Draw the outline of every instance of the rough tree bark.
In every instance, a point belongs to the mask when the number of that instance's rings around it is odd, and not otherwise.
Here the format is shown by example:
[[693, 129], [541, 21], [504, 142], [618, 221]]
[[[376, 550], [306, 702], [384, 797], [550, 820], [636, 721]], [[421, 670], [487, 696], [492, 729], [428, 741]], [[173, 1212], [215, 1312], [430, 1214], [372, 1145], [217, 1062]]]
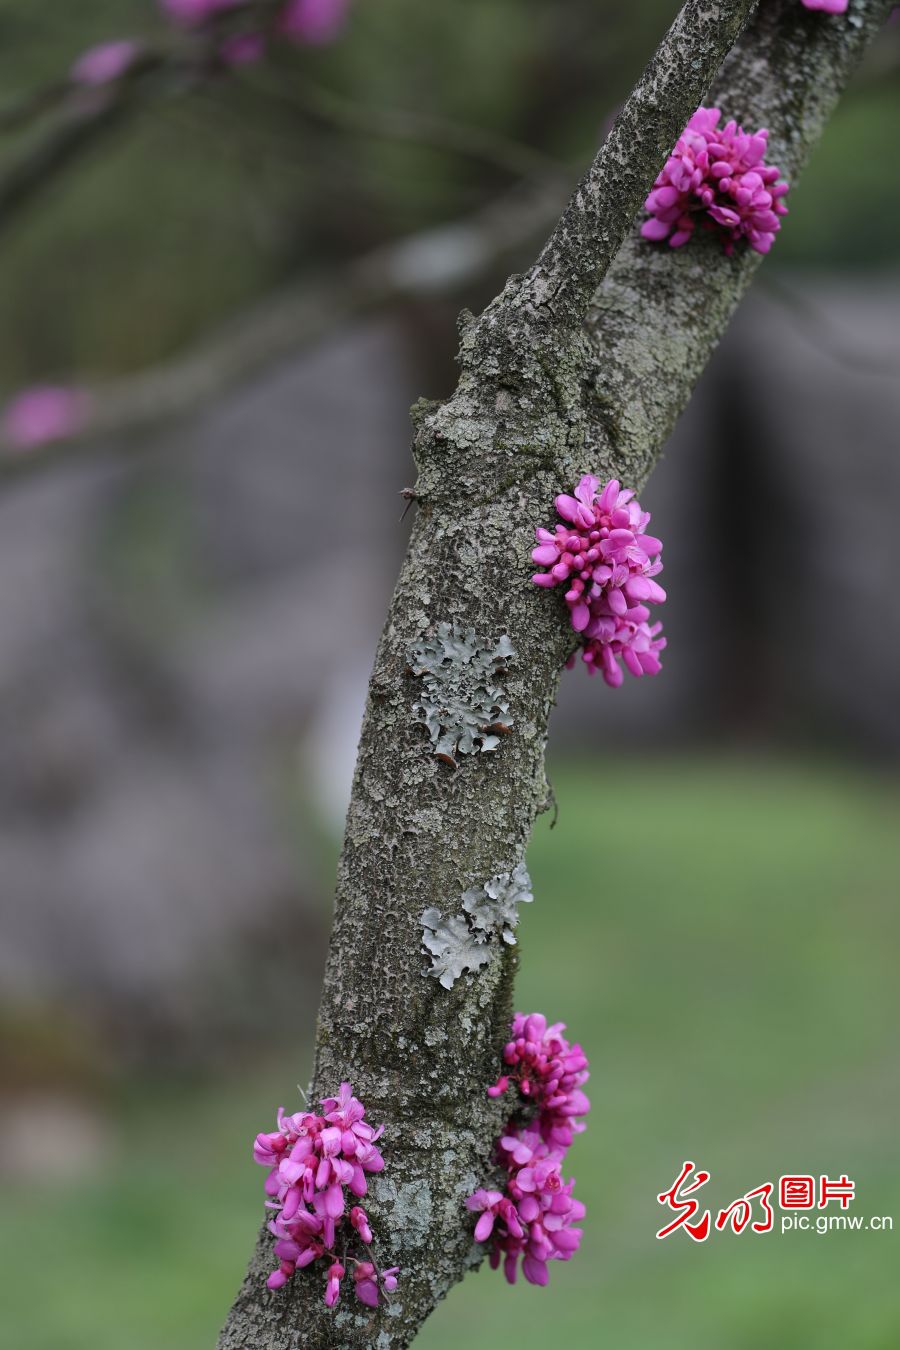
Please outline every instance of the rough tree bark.
[[[389, 1309], [364, 1310], [350, 1297], [332, 1314], [322, 1306], [322, 1280], [300, 1276], [275, 1295], [264, 1288], [272, 1241], [264, 1230], [219, 1342], [219, 1350], [291, 1350], [295, 1347], [405, 1347], [446, 1291], [480, 1259], [462, 1201], [489, 1173], [491, 1149], [506, 1108], [486, 1098], [510, 1017], [517, 950], [497, 943], [487, 966], [446, 990], [425, 972], [420, 916], [426, 907], [459, 914], [463, 892], [521, 861], [536, 816], [549, 799], [543, 764], [547, 721], [571, 635], [560, 604], [529, 585], [533, 524], [551, 521], [553, 497], [590, 470], [640, 488], [760, 260], [748, 251], [726, 259], [714, 240], [697, 237], [680, 252], [624, 238], [670, 147], [726, 58], [714, 95], [729, 117], [770, 127], [770, 157], [794, 181], [862, 52], [891, 8], [891, 0], [852, 0], [849, 15], [834, 19], [806, 11], [797, 0], [768, 0], [740, 37], [752, 0], [688, 0], [532, 269], [511, 281], [478, 320], [463, 315], [459, 386], [447, 403], [417, 405], [414, 410], [418, 516], [375, 661], [338, 879], [335, 920], [319, 1018], [313, 1092], [319, 1098], [348, 1078], [376, 1121], [385, 1121], [385, 1172], [372, 1184], [370, 1210], [379, 1258], [402, 1266], [401, 1288]], [[457, 769], [437, 759], [412, 710], [422, 690], [409, 669], [410, 646], [445, 621], [472, 630], [489, 646], [508, 633], [516, 653], [505, 679], [514, 726], [494, 753], [462, 756]]]

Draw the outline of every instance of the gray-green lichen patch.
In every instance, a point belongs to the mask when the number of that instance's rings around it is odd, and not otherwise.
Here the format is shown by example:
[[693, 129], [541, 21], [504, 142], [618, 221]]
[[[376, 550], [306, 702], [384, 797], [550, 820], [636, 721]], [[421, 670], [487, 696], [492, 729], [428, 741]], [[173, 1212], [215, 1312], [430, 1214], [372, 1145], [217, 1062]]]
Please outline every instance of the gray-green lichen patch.
[[406, 1240], [413, 1243], [424, 1242], [432, 1226], [433, 1202], [431, 1184], [425, 1179], [399, 1183], [381, 1173], [373, 1183], [373, 1196], [377, 1203], [379, 1218], [383, 1221], [387, 1231], [403, 1233]]
[[518, 905], [533, 902], [530, 879], [524, 863], [520, 862], [510, 871], [496, 874], [482, 885], [469, 888], [462, 896], [463, 914], [446, 918], [435, 908], [429, 908], [420, 916], [423, 927], [423, 944], [431, 959], [430, 969], [424, 972], [438, 979], [447, 990], [465, 973], [475, 971], [489, 961], [491, 939], [498, 935], [508, 944], [516, 944], [514, 930], [518, 922]]
[[474, 972], [489, 961], [490, 953], [462, 915], [455, 915], [445, 920], [437, 908], [429, 908], [424, 911], [421, 917], [423, 928], [423, 944], [431, 957], [430, 969], [426, 973], [436, 977], [444, 988], [449, 989], [466, 972]]
[[422, 638], [410, 648], [411, 673], [422, 680], [425, 689], [413, 709], [418, 721], [426, 727], [437, 757], [455, 766], [457, 755], [495, 750], [501, 736], [511, 730], [512, 720], [502, 678], [515, 654], [509, 638], [504, 634], [495, 642], [480, 638], [472, 631], [442, 621], [433, 637]]
[[463, 909], [468, 915], [477, 940], [482, 942], [495, 932], [499, 932], [505, 942], [515, 944], [514, 930], [518, 923], [518, 905], [534, 901], [530, 878], [524, 862], [520, 862], [512, 871], [497, 874], [481, 886], [471, 887], [463, 894]]

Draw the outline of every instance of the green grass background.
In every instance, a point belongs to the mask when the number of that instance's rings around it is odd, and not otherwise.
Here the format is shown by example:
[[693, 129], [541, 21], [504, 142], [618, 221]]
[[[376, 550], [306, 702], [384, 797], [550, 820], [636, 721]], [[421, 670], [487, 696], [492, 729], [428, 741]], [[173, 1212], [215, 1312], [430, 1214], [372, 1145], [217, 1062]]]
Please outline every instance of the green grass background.
[[[573, 1262], [553, 1270], [549, 1289], [513, 1288], [486, 1269], [453, 1291], [420, 1336], [421, 1349], [608, 1345], [620, 1350], [849, 1350], [894, 1350], [900, 1342], [898, 1233], [716, 1235], [698, 1247], [681, 1234], [656, 1242], [664, 1213], [655, 1200], [689, 1156], [713, 1174], [704, 1196], [714, 1208], [781, 1172], [846, 1173], [858, 1184], [853, 1214], [900, 1216], [897, 951], [900, 934], [900, 790], [895, 780], [838, 766], [739, 761], [640, 759], [591, 767], [557, 763], [553, 777], [561, 811], [556, 829], [540, 821], [529, 857], [537, 899], [522, 917], [519, 1006], [564, 1019], [592, 1057], [590, 1129], [574, 1145], [570, 1165], [589, 1211], [584, 1247]], [[103, 1176], [72, 1184], [31, 1184], [7, 1197], [0, 1232], [3, 1344], [14, 1350], [185, 1350], [210, 1346], [243, 1270], [260, 1212], [261, 1174], [250, 1160], [248, 1142], [307, 1069], [305, 1049], [295, 1062], [212, 1085], [144, 1084], [122, 1093], [114, 1111], [116, 1134]]]

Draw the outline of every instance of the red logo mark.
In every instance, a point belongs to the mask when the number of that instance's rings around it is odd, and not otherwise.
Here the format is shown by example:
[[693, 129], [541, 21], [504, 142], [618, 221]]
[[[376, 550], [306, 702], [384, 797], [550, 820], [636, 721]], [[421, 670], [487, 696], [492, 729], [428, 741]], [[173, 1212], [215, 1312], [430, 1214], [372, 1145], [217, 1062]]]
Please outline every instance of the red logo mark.
[[694, 1169], [694, 1163], [686, 1160], [678, 1177], [669, 1190], [658, 1195], [657, 1199], [659, 1203], [679, 1212], [671, 1222], [657, 1233], [657, 1238], [662, 1239], [682, 1226], [695, 1242], [702, 1242], [707, 1239], [710, 1229], [710, 1214], [708, 1210], [704, 1211], [702, 1218], [696, 1223], [689, 1222], [700, 1210], [699, 1200], [690, 1197], [709, 1181], [710, 1174], [702, 1170], [697, 1172], [694, 1181], [682, 1190], [682, 1185]]
[[[657, 1202], [675, 1212], [675, 1217], [656, 1234], [658, 1239], [664, 1238], [683, 1227], [692, 1240], [699, 1243], [707, 1240], [711, 1232], [710, 1210], [702, 1210], [695, 1193], [708, 1183], [711, 1174], [705, 1170], [696, 1170], [693, 1161], [685, 1161], [678, 1176], [670, 1188], [657, 1196]], [[758, 1234], [774, 1230], [772, 1199], [774, 1188], [773, 1182], [765, 1182], [740, 1196], [718, 1211], [714, 1227], [719, 1233], [730, 1227], [735, 1236], [749, 1228]], [[809, 1210], [816, 1206], [817, 1180], [812, 1174], [781, 1175], [778, 1185], [779, 1206], [785, 1210]], [[818, 1177], [818, 1209], [825, 1208], [833, 1200], [837, 1200], [844, 1211], [855, 1197], [855, 1184], [843, 1172], [837, 1180], [822, 1174]], [[781, 1218], [781, 1232], [791, 1227], [810, 1227], [807, 1219]], [[759, 1200], [758, 1217], [754, 1218], [753, 1200]]]
[[791, 1176], [782, 1176], [779, 1181], [779, 1204], [782, 1209], [812, 1209], [815, 1204], [816, 1185], [815, 1178], [810, 1175], [795, 1175]]
[[774, 1225], [774, 1216], [771, 1204], [773, 1186], [771, 1182], [767, 1182], [735, 1200], [725, 1209], [719, 1211], [715, 1226], [718, 1231], [722, 1231], [730, 1220], [733, 1233], [740, 1234], [750, 1221], [752, 1213], [752, 1199], [759, 1197], [763, 1214], [762, 1220], [754, 1220], [751, 1226], [752, 1231], [760, 1233], [771, 1231]]
[[820, 1177], [819, 1209], [827, 1206], [830, 1200], [839, 1199], [841, 1209], [848, 1209], [850, 1200], [854, 1198], [855, 1188], [855, 1183], [849, 1181], [847, 1176], [842, 1174], [839, 1180], [830, 1180], [823, 1173]]

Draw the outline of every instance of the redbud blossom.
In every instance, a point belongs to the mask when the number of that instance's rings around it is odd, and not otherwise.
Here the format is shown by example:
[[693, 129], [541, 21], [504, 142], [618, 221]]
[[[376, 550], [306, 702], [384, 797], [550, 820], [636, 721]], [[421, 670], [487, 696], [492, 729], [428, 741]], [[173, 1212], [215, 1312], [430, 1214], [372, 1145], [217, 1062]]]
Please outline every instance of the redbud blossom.
[[333, 1307], [337, 1302], [340, 1296], [340, 1283], [345, 1273], [344, 1267], [339, 1263], [335, 1262], [329, 1268], [324, 1301], [327, 1307]]
[[370, 1262], [358, 1262], [354, 1269], [353, 1274], [356, 1296], [360, 1301], [368, 1306], [377, 1307], [379, 1302], [379, 1296], [375, 1266]]
[[[549, 1281], [548, 1261], [570, 1259], [580, 1245], [582, 1230], [576, 1226], [585, 1214], [585, 1206], [572, 1195], [574, 1182], [562, 1179], [561, 1171], [573, 1134], [585, 1129], [581, 1118], [591, 1107], [581, 1088], [588, 1078], [587, 1061], [579, 1045], [572, 1045], [562, 1034], [564, 1027], [560, 1022], [549, 1027], [542, 1014], [516, 1015], [511, 1026], [512, 1038], [503, 1051], [506, 1071], [488, 1091], [488, 1096], [502, 1096], [514, 1080], [520, 1099], [514, 1120], [510, 1122], [497, 1144], [497, 1160], [506, 1171], [505, 1190], [477, 1189], [466, 1201], [467, 1208], [479, 1215], [474, 1231], [475, 1241], [490, 1243], [490, 1264], [497, 1269], [502, 1259], [507, 1280], [515, 1284], [520, 1256], [526, 1281], [543, 1286]], [[530, 1116], [526, 1124], [519, 1123], [520, 1116]]]
[[[372, 1232], [366, 1212], [359, 1205], [348, 1204], [348, 1193], [358, 1198], [367, 1192], [366, 1175], [382, 1171], [384, 1163], [376, 1144], [383, 1130], [365, 1122], [365, 1108], [353, 1095], [349, 1084], [342, 1083], [338, 1097], [322, 1100], [323, 1115], [303, 1111], [287, 1117], [279, 1108], [276, 1131], [257, 1135], [254, 1145], [254, 1161], [270, 1169], [265, 1183], [266, 1207], [276, 1212], [267, 1227], [276, 1240], [273, 1249], [279, 1265], [266, 1279], [270, 1290], [281, 1289], [296, 1272], [324, 1258], [329, 1261], [324, 1298], [327, 1307], [336, 1306], [348, 1263], [353, 1267], [354, 1289], [361, 1303], [377, 1307], [382, 1293], [391, 1293], [397, 1286], [395, 1266], [380, 1273], [371, 1257]], [[341, 1259], [335, 1254], [340, 1239]], [[363, 1255], [354, 1256], [354, 1245]]]
[[782, 199], [788, 191], [788, 184], [780, 179], [780, 169], [763, 161], [769, 132], [764, 128], [751, 136], [732, 120], [719, 129], [720, 109], [701, 107], [695, 112], [665, 164], [644, 204], [651, 217], [641, 226], [642, 237], [658, 243], [667, 239], [671, 248], [680, 247], [690, 239], [697, 224], [716, 232], [723, 242], [726, 254], [732, 254], [735, 244], [743, 237], [757, 253], [768, 253], [788, 208]]
[[616, 688], [624, 680], [618, 657], [633, 676], [654, 675], [662, 668], [658, 654], [665, 646], [660, 623], [650, 626], [648, 604], [662, 604], [667, 594], [653, 578], [661, 571], [661, 541], [645, 532], [650, 519], [630, 490], [621, 490], [618, 480], [610, 480], [598, 494], [599, 480], [587, 474], [580, 481], [573, 497], [563, 494], [555, 499], [556, 510], [565, 523], [556, 525], [554, 533], [540, 527], [535, 531], [538, 545], [531, 554], [534, 561], [550, 570], [533, 575], [534, 584], [548, 589], [564, 583], [572, 627], [583, 642], [582, 658], [591, 674], [600, 672], [608, 685]]

